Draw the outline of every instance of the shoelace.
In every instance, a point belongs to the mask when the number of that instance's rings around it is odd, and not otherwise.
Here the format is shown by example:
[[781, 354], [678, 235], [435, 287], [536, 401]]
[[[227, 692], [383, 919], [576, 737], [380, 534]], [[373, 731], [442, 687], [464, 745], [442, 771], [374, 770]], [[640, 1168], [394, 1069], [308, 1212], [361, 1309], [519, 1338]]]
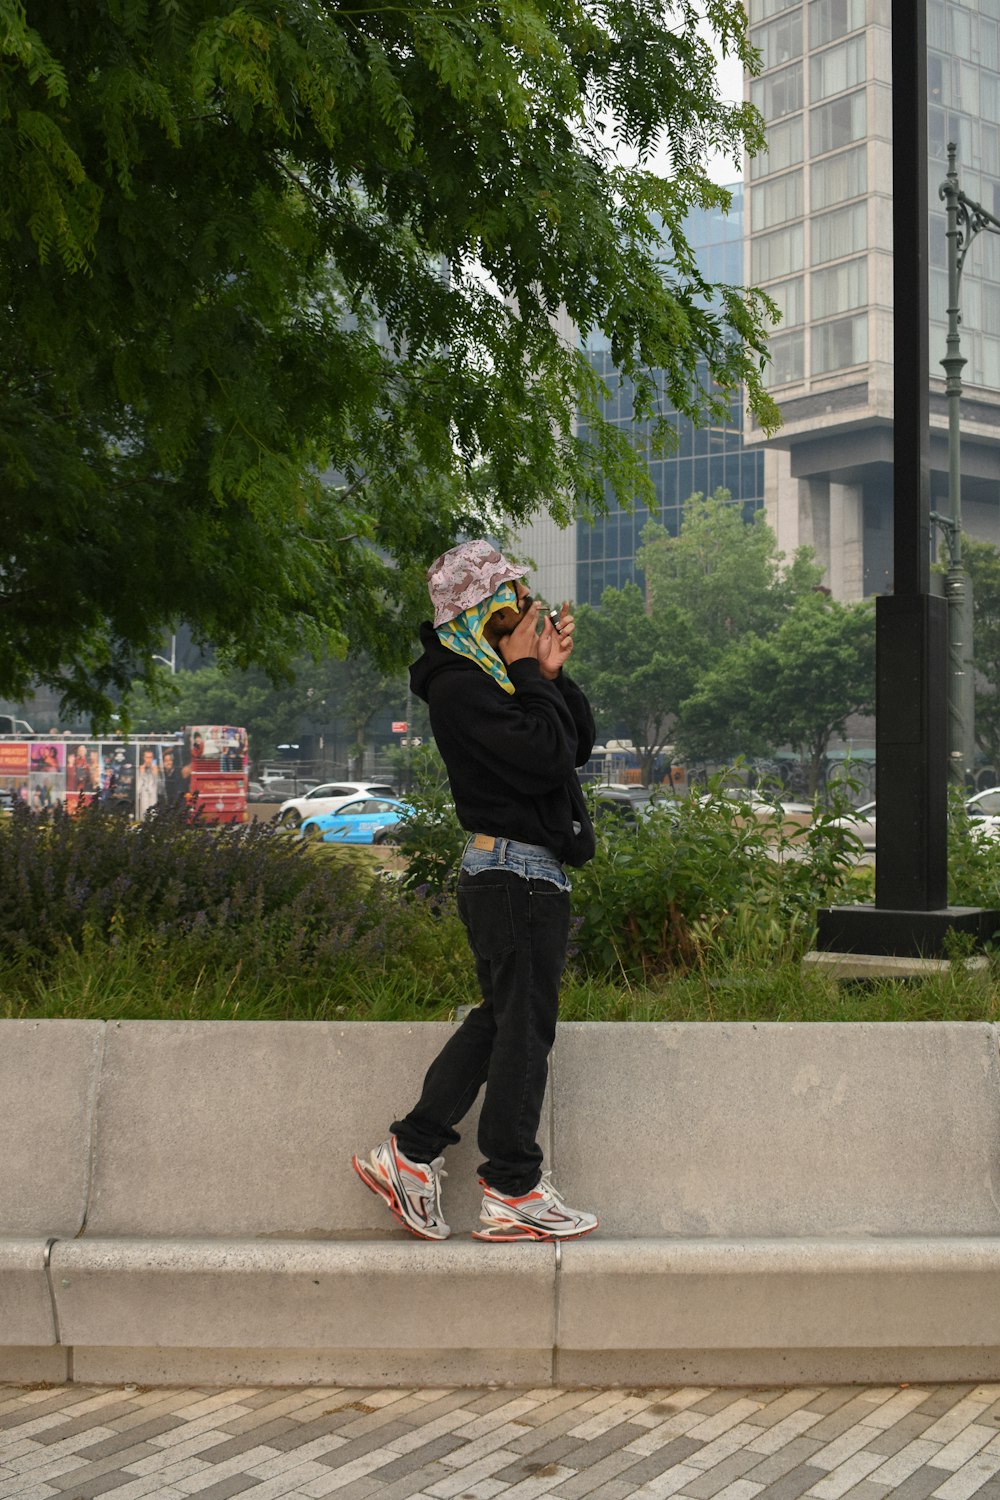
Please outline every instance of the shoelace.
[[448, 1175], [443, 1164], [443, 1158], [439, 1157], [426, 1165], [431, 1175], [431, 1182], [417, 1186], [413, 1190], [418, 1196], [428, 1199], [433, 1198], [435, 1217], [439, 1219], [443, 1219], [441, 1200], [441, 1180]]
[[553, 1200], [557, 1206], [565, 1210], [566, 1206], [565, 1201], [560, 1193], [551, 1180], [551, 1171], [543, 1171], [539, 1184], [540, 1188], [545, 1195]]

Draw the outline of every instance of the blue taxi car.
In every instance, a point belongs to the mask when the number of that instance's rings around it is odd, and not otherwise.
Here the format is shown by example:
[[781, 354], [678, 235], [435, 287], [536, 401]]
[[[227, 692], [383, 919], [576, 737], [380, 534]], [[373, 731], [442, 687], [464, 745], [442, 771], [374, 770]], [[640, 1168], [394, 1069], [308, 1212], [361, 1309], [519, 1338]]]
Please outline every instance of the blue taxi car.
[[320, 813], [302, 820], [299, 832], [303, 839], [335, 843], [370, 844], [382, 841], [386, 832], [411, 811], [410, 805], [398, 799], [385, 797], [366, 797], [352, 800], [330, 813]]

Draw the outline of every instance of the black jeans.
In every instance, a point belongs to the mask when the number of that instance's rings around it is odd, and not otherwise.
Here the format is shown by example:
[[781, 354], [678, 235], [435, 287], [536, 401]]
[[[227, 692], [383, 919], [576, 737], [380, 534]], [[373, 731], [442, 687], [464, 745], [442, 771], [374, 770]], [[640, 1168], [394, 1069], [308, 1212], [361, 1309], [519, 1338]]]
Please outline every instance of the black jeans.
[[549, 1053], [555, 1037], [559, 984], [565, 963], [569, 925], [569, 894], [549, 881], [523, 877], [502, 869], [474, 875], [461, 873], [457, 902], [474, 955], [483, 1001], [466, 1018], [427, 1071], [419, 1103], [405, 1118], [391, 1125], [401, 1151], [416, 1161], [430, 1161], [460, 1138], [454, 1127], [470, 1109], [485, 1081], [486, 1090], [478, 1128], [478, 1145], [485, 1159], [478, 1169], [483, 1182], [509, 1197], [530, 1192], [540, 1179], [543, 1154], [536, 1139], [547, 1079]]

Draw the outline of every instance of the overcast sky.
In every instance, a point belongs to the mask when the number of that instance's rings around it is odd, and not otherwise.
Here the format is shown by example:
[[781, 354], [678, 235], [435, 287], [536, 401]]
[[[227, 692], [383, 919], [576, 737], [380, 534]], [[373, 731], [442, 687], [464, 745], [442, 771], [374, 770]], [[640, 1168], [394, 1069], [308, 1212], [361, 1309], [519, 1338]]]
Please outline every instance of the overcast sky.
[[[718, 71], [722, 96], [728, 102], [741, 102], [743, 97], [743, 79], [742, 66], [738, 59], [729, 58], [719, 60]], [[742, 168], [736, 168], [731, 161], [725, 158], [716, 158], [710, 164], [710, 174], [713, 181], [726, 184], [730, 184], [742, 178]]]

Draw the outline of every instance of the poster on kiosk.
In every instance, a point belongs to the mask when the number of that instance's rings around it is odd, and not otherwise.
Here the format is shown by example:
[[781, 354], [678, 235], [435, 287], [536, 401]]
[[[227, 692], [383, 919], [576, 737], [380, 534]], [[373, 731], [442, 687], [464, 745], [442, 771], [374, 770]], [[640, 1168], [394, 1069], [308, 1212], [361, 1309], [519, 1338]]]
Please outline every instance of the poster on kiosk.
[[186, 780], [188, 798], [203, 816], [221, 822], [245, 820], [247, 787], [247, 734], [244, 728], [232, 726], [199, 726], [188, 726], [184, 731], [182, 775]]
[[182, 802], [202, 823], [247, 821], [247, 733], [243, 727], [192, 726], [177, 734], [131, 736], [105, 740], [72, 736], [0, 737], [0, 816], [20, 806], [39, 814], [63, 809], [72, 816], [94, 807], [143, 822], [153, 811]]

